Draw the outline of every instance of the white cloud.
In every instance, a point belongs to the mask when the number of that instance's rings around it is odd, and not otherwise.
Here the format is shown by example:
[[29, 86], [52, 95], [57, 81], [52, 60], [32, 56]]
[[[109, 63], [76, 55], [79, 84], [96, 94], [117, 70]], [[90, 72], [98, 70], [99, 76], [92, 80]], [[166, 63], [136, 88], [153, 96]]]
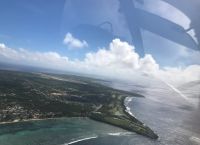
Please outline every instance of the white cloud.
[[67, 70], [90, 74], [103, 76], [115, 78], [128, 80], [130, 81], [135, 79], [137, 75], [146, 74], [149, 76], [153, 76], [158, 78], [168, 83], [175, 85], [179, 85], [191, 81], [200, 80], [200, 65], [191, 65], [185, 68], [167, 67], [163, 69], [159, 67], [159, 65], [151, 55], [147, 54], [142, 58], [135, 52], [134, 47], [130, 45], [126, 42], [123, 42], [118, 39], [114, 39], [110, 44], [108, 48], [102, 48], [95, 52], [91, 53], [87, 53], [85, 57], [82, 61], [78, 60], [73, 61], [67, 58], [69, 57], [62, 56], [55, 52], [32, 52], [25, 49], [16, 49], [10, 48], [4, 45], [5, 44], [0, 44], [0, 58], [4, 58], [11, 60], [16, 63], [27, 64], [37, 66], [63, 70]]
[[190, 65], [190, 66], [183, 68], [177, 68], [171, 67], [167, 67], [162, 70], [159, 70], [157, 73], [157, 74], [161, 79], [171, 83], [172, 84], [176, 85], [177, 86], [182, 84], [185, 83], [192, 81], [200, 80], [200, 65]]
[[74, 37], [73, 36], [71, 33], [67, 33], [64, 39], [63, 43], [65, 44], [70, 48], [81, 48], [88, 47], [88, 43], [84, 40], [82, 40], [82, 41]]
[[19, 49], [15, 49], [7, 47], [5, 44], [1, 44], [0, 42], [0, 59], [1, 57], [0, 61], [7, 61], [16, 63], [21, 64], [25, 64], [35, 66], [37, 66], [49, 68], [57, 68], [55, 69], [62, 67], [68, 62], [68, 58], [66, 57], [60, 56], [58, 53], [49, 51], [50, 52], [35, 52], [29, 51], [25, 49], [21, 48]]
[[86, 56], [85, 60], [84, 60], [87, 65], [92, 66], [98, 68], [110, 69], [121, 70], [126, 70], [128, 69], [134, 71], [141, 71], [145, 72], [154, 71], [158, 69], [159, 67], [158, 65], [150, 54], [146, 54], [144, 58], [140, 58], [138, 54], [135, 52], [134, 47], [130, 45], [126, 42], [123, 42], [118, 39], [114, 39], [110, 44], [108, 49], [102, 48], [104, 49], [100, 49], [95, 53], [88, 53]]

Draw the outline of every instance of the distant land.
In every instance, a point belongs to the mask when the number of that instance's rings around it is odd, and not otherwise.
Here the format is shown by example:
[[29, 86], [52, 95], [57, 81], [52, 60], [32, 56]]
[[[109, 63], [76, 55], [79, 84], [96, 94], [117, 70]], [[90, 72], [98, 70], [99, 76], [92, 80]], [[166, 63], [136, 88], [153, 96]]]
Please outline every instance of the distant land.
[[0, 122], [4, 123], [35, 119], [42, 119], [64, 117], [87, 117], [94, 120], [102, 122], [122, 128], [129, 131], [135, 132], [142, 135], [149, 137], [153, 139], [157, 139], [159, 137], [152, 130], [137, 119], [133, 116], [128, 113], [124, 104], [125, 97], [143, 97], [142, 95], [130, 92], [114, 89], [95, 82], [98, 82], [94, 79], [73, 75], [32, 72], [28, 72], [5, 70], [0, 70]]

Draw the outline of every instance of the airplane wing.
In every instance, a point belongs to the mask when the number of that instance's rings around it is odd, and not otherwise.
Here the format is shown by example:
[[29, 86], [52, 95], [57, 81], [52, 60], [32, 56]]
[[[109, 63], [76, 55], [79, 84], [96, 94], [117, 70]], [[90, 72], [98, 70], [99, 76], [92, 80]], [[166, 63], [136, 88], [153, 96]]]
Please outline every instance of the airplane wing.
[[186, 33], [185, 29], [181, 26], [166, 19], [154, 14], [148, 12], [143, 10], [139, 9], [136, 8], [136, 12], [139, 19], [138, 20], [138, 25], [142, 28], [158, 35], [174, 42], [190, 48], [193, 49], [197, 50], [199, 49], [196, 43], [191, 36], [187, 33]]

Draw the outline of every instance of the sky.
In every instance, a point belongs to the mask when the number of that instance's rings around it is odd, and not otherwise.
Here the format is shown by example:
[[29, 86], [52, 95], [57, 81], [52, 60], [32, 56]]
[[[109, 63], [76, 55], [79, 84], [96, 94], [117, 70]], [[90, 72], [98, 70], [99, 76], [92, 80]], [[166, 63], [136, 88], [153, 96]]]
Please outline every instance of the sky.
[[[170, 83], [184, 82], [194, 81], [200, 79], [200, 51], [194, 50], [161, 37], [147, 30], [141, 29], [144, 44], [145, 56], [136, 51], [131, 36], [125, 17], [120, 10], [119, 0], [103, 0], [99, 1], [95, 0], [61, 0], [57, 1], [41, 0], [22, 0], [18, 1], [8, 0], [1, 0], [0, 3], [0, 62], [5, 62], [49, 68], [78, 72], [113, 77], [117, 77], [122, 76], [123, 79], [127, 79], [137, 73], [146, 74], [150, 74], [158, 76], [163, 80], [167, 78]], [[171, 21], [176, 24], [180, 25], [184, 29], [189, 29], [191, 21], [185, 14], [169, 4], [161, 0], [147, 0], [143, 1], [135, 2], [137, 8], [154, 14]], [[197, 41], [193, 29], [189, 33], [194, 41]], [[148, 22], [154, 24], [156, 28], [164, 29], [160, 25], [153, 22]]]

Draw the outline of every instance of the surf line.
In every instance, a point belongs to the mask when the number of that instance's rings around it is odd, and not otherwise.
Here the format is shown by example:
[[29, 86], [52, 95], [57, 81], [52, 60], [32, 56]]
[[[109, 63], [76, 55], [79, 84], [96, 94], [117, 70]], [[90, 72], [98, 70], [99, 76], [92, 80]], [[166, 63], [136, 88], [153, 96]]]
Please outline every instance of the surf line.
[[97, 138], [99, 136], [91, 136], [93, 137], [89, 137], [81, 139], [80, 139], [67, 143], [63, 144], [65, 145], [69, 145], [79, 142], [83, 141]]

